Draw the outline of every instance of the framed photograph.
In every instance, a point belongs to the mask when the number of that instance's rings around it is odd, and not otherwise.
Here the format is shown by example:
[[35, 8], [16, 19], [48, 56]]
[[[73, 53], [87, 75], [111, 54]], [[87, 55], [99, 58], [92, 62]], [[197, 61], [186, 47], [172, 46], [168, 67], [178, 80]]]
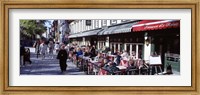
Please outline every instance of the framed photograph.
[[63, 94], [93, 94], [109, 94], [113, 95], [126, 94], [177, 94], [186, 95], [199, 94], [199, 61], [198, 56], [199, 16], [199, 0], [181, 1], [144, 1], [140, 2], [132, 0], [118, 1], [108, 0], [86, 1], [78, 1], [74, 2], [73, 0], [56, 2], [47, 0], [41, 1], [4, 1], [0, 1], [2, 6], [1, 9], [2, 16], [1, 21], [1, 60], [0, 64], [1, 70], [0, 80], [1, 86], [1, 94], [12, 94], [16, 95], [21, 93], [28, 94], [54, 94], [58, 95]]

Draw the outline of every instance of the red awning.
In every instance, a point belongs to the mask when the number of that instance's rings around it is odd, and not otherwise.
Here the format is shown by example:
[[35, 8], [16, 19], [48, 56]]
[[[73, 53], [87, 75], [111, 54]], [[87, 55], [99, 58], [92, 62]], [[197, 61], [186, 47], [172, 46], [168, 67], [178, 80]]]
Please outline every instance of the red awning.
[[164, 29], [171, 28], [175, 28], [180, 27], [180, 20], [143, 20], [139, 22], [138, 23], [138, 24], [132, 26], [132, 31], [135, 32], [142, 31], [155, 30]]

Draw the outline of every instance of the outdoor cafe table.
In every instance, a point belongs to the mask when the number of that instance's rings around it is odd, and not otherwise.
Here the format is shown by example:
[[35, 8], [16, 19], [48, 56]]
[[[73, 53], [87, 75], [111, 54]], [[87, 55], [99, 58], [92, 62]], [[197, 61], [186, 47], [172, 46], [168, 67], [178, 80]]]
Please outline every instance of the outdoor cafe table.
[[[97, 69], [101, 68], [99, 66], [100, 62], [96, 61], [90, 60], [91, 66], [93, 70], [93, 73], [94, 71], [96, 76], [98, 71]], [[90, 71], [90, 68], [88, 68], [88, 75]]]
[[128, 60], [121, 60], [119, 65], [122, 66], [129, 67], [129, 65]]
[[78, 57], [83, 60], [82, 61], [81, 64], [82, 62], [81, 67], [84, 72], [85, 70], [84, 71], [85, 65], [87, 66], [88, 65], [87, 61], [89, 61], [90, 57], [81, 55]]
[[113, 58], [117, 56], [115, 55], [107, 55], [111, 58], [112, 57]]
[[120, 68], [118, 69], [122, 72], [120, 73], [125, 73], [126, 69], [129, 67], [128, 60], [121, 60], [119, 66], [115, 66], [118, 68]]

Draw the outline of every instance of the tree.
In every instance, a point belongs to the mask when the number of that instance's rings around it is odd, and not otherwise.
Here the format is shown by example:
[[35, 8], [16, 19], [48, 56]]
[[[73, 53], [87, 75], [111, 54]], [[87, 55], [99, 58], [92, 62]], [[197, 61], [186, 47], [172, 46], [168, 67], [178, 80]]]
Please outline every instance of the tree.
[[28, 38], [32, 38], [37, 36], [35, 35], [40, 35], [41, 36], [45, 31], [46, 33], [47, 28], [46, 30], [47, 27], [45, 27], [45, 22], [47, 22], [47, 20], [20, 20], [20, 33], [22, 38], [25, 38], [23, 37]]

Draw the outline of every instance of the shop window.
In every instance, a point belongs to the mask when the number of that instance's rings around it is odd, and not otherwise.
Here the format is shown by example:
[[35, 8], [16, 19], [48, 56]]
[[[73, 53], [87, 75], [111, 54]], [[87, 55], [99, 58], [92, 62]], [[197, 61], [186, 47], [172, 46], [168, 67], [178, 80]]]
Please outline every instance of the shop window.
[[127, 52], [129, 55], [130, 49], [130, 44], [127, 44]]
[[[132, 45], [132, 50], [133, 52], [131, 53], [135, 53], [136, 52], [136, 45]], [[133, 54], [135, 55], [137, 54]]]
[[143, 45], [138, 45], [138, 58], [141, 58], [142, 60], [143, 56]]
[[115, 44], [116, 50], [117, 52], [118, 50], [118, 44]]
[[133, 42], [133, 38], [130, 38], [130, 42]]
[[123, 52], [121, 51], [125, 48], [123, 48], [123, 44], [120, 44], [120, 52]]
[[121, 39], [118, 39], [118, 42], [121, 42]]
[[114, 44], [111, 44], [112, 48], [111, 51], [113, 54], [114, 50]]

